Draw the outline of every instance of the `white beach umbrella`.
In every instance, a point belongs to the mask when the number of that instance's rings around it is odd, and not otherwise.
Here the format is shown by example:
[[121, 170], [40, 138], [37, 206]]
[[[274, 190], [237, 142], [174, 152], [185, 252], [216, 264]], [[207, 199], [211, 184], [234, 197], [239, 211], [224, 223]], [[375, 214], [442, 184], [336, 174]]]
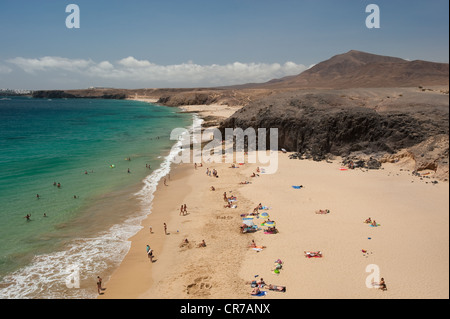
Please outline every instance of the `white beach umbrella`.
[[253, 221], [254, 220], [243, 220], [243, 224], [244, 224], [250, 227], [255, 225]]

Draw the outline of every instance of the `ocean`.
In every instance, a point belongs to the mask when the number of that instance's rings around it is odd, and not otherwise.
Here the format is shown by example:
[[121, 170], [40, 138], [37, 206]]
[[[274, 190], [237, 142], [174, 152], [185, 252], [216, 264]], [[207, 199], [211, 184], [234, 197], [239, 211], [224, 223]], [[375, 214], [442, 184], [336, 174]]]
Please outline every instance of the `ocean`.
[[97, 297], [96, 280], [98, 275], [106, 279], [123, 259], [130, 248], [129, 238], [141, 229], [140, 223], [151, 211], [153, 193], [159, 180], [169, 173], [172, 159], [180, 143], [169, 138], [173, 128], [189, 128], [197, 118], [191, 114], [182, 113], [177, 109], [138, 101], [83, 99], [36, 99], [23, 97], [0, 98], [0, 298], [93, 298]]

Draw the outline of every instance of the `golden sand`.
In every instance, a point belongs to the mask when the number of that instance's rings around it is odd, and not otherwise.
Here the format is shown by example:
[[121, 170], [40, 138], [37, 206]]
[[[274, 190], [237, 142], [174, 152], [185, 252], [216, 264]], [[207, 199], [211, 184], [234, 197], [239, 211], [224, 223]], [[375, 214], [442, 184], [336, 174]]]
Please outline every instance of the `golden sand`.
[[[106, 291], [98, 298], [145, 298], [158, 299], [189, 298], [234, 299], [257, 298], [250, 295], [252, 280], [263, 278], [267, 284], [286, 286], [286, 293], [270, 291], [265, 298], [449, 298], [449, 183], [430, 184], [431, 179], [420, 180], [398, 165], [384, 164], [381, 170], [355, 170], [341, 171], [339, 159], [332, 163], [294, 160], [288, 159], [288, 154], [279, 153], [279, 165], [275, 174], [261, 174], [257, 177], [250, 177], [259, 164], [245, 164], [233, 169], [229, 163], [211, 164], [205, 163], [196, 169], [193, 164], [181, 164], [174, 167], [166, 187], [161, 182], [156, 192], [151, 214], [143, 223], [143, 229], [131, 239], [131, 249], [120, 266], [105, 284]], [[276, 224], [279, 234], [266, 234], [261, 230], [252, 234], [240, 234], [241, 214], [250, 213], [260, 203], [271, 208], [265, 211]], [[374, 273], [371, 265], [375, 265], [386, 282], [388, 291], [366, 288], [366, 279]], [[224, 208], [223, 192], [237, 197], [237, 208]], [[322, 258], [305, 258], [304, 251], [320, 251], [324, 254]], [[147, 244], [155, 251], [155, 262], [151, 263], [147, 257], [145, 248]], [[284, 262], [279, 274], [273, 273], [274, 263], [278, 258]], [[258, 252], [248, 247], [252, 240], [266, 249]], [[219, 178], [206, 176], [206, 168], [218, 170]], [[372, 227], [362, 222], [370, 217], [382, 226]], [[180, 215], [181, 204], [187, 204], [187, 215]], [[330, 214], [315, 214], [319, 209], [330, 209]], [[207, 247], [197, 247], [203, 239]], [[291, 187], [297, 185], [304, 185], [300, 190]], [[252, 183], [245, 185], [239, 183], [246, 180]], [[169, 234], [164, 234], [164, 222]], [[187, 237], [189, 244], [182, 244]]]

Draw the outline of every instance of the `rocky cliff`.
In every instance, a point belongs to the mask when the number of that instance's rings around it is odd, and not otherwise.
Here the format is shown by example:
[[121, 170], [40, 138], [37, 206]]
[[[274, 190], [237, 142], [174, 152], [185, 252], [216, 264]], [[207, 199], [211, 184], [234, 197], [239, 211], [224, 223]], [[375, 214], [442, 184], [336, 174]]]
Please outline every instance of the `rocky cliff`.
[[[428, 161], [437, 163], [434, 168], [448, 161], [449, 110], [448, 95], [438, 92], [432, 94], [410, 89], [403, 91], [396, 89], [371, 90], [361, 89], [357, 90], [329, 90], [305, 92], [291, 92], [281, 94], [247, 105], [221, 124], [220, 128], [224, 134], [225, 128], [278, 128], [278, 147], [321, 161], [331, 155], [346, 157], [355, 154], [365, 154], [381, 157], [387, 154], [393, 155], [403, 150], [410, 150], [413, 157], [422, 158], [426, 156], [418, 145], [425, 144], [439, 136], [439, 142], [429, 147], [441, 149], [435, 153], [436, 158], [428, 158]], [[412, 101], [420, 101], [424, 94], [428, 102], [416, 105]], [[390, 100], [387, 108], [385, 100]]]

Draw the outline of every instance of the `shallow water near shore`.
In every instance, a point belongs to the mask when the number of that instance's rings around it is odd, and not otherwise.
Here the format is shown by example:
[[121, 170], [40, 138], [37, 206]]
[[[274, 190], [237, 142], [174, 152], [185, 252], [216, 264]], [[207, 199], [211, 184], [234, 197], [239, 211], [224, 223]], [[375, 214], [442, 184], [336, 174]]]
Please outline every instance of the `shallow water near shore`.
[[[0, 189], [0, 298], [94, 298], [96, 294], [95, 283], [97, 275], [107, 276], [110, 269], [119, 263], [129, 248], [128, 239], [140, 229], [140, 222], [150, 211], [152, 193], [159, 179], [170, 171], [170, 162], [167, 158], [174, 143], [169, 137], [173, 128], [189, 126], [192, 122], [192, 115], [179, 113], [178, 109], [132, 101], [76, 99], [34, 99], [21, 97], [0, 101]], [[73, 289], [75, 283], [73, 275], [80, 277], [80, 289]], [[28, 214], [32, 215], [30, 220], [23, 218]]]

